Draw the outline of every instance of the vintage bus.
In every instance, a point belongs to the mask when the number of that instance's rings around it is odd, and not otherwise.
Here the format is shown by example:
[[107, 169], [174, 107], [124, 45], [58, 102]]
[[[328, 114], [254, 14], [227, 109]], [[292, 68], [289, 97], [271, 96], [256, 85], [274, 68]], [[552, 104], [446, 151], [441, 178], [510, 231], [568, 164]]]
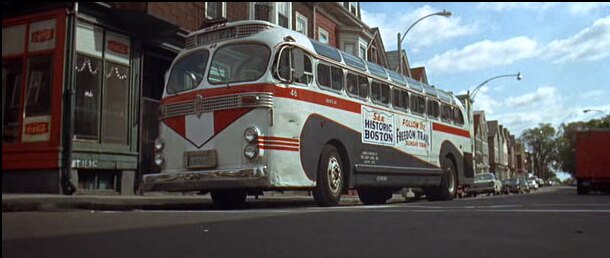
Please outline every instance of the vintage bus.
[[145, 175], [143, 182], [146, 191], [210, 191], [215, 204], [238, 204], [244, 202], [248, 193], [271, 190], [312, 190], [315, 202], [321, 206], [338, 205], [341, 195], [354, 188], [364, 204], [381, 204], [391, 198], [393, 192], [405, 187], [421, 187], [432, 200], [449, 200], [455, 198], [457, 188], [473, 182], [471, 134], [465, 111], [459, 100], [451, 94], [385, 69], [380, 66], [311, 39], [299, 33], [262, 21], [240, 21], [213, 26], [192, 33], [188, 36], [186, 47], [175, 59], [168, 74], [160, 109], [160, 135], [155, 144], [155, 161], [161, 168], [162, 173]]

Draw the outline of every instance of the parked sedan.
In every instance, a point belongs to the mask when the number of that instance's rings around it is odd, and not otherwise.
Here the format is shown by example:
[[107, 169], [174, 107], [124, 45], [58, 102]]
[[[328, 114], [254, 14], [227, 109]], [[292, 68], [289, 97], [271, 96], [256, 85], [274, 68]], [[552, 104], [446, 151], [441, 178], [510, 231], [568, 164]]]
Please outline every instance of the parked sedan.
[[519, 194], [525, 192], [527, 187], [527, 186], [522, 183], [517, 179], [505, 179], [501, 181], [503, 182], [502, 183], [503, 189], [502, 187], [502, 192], [506, 194], [511, 193]]
[[502, 183], [496, 179], [495, 175], [491, 173], [482, 173], [484, 174], [479, 174], [475, 176], [474, 185], [466, 190], [466, 194], [469, 195], [475, 196], [478, 194], [482, 194], [486, 193], [490, 195], [495, 194], [500, 194], [502, 190]]

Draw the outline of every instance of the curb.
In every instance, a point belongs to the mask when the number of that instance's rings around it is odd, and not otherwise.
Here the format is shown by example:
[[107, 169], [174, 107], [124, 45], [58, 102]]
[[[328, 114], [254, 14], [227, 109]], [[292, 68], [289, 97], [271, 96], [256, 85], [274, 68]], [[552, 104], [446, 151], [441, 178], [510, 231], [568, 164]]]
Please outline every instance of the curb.
[[[98, 210], [119, 211], [142, 210], [216, 210], [221, 208], [215, 206], [209, 196], [192, 197], [192, 196], [179, 197], [173, 196], [131, 196], [127, 197], [81, 196], [31, 197], [23, 196], [3, 197], [2, 204], [2, 212], [21, 212], [44, 211], [81, 210]], [[245, 204], [237, 208], [247, 209], [270, 208], [311, 207], [316, 206], [312, 196], [272, 196], [266, 197], [262, 196], [257, 199], [249, 196]], [[340, 206], [353, 206], [362, 204], [357, 196], [343, 196], [341, 201]], [[392, 199], [388, 200], [388, 204], [406, 201], [401, 195], [395, 195]]]

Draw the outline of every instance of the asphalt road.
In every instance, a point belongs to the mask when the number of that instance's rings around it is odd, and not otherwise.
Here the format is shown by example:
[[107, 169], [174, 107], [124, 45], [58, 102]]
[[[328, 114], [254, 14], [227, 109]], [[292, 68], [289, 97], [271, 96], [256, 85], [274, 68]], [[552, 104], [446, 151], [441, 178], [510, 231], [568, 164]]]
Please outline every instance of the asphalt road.
[[104, 212], [97, 211], [23, 212], [2, 213], [2, 257], [9, 257], [453, 257], [608, 257], [610, 250], [610, 195], [577, 196], [574, 188], [547, 188], [542, 191], [530, 194], [462, 199], [449, 202], [436, 202], [418, 201], [376, 206], [349, 206], [322, 208], [302, 203], [288, 207], [273, 207], [250, 205], [245, 209], [233, 210], [148, 211]]

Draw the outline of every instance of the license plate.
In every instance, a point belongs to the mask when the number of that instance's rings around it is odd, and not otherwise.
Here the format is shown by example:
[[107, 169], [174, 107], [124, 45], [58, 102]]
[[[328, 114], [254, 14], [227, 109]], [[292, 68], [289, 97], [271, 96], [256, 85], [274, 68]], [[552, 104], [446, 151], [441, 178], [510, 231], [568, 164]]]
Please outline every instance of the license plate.
[[207, 150], [203, 151], [184, 152], [184, 163], [185, 167], [189, 169], [196, 168], [213, 168], [217, 166], [217, 155], [215, 150]]

